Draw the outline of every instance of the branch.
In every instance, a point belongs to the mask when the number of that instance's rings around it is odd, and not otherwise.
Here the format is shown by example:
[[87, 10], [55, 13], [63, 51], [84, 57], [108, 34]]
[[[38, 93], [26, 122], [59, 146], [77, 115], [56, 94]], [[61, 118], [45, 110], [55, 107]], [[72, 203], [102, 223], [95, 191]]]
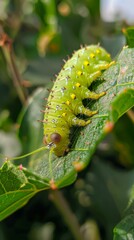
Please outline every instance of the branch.
[[76, 217], [72, 211], [71, 210], [67, 202], [60, 191], [56, 190], [52, 190], [54, 191], [51, 191], [50, 197], [53, 202], [54, 203], [56, 207], [59, 211], [71, 232], [75, 240], [82, 240], [84, 239], [82, 235], [81, 236], [80, 227], [78, 221]]
[[22, 79], [19, 72], [17, 67], [16, 64], [13, 50], [12, 41], [7, 34], [4, 33], [2, 27], [0, 27], [0, 45], [2, 48], [4, 56], [6, 60], [8, 66], [11, 73], [14, 86], [15, 87], [21, 102], [24, 106], [26, 104], [27, 94], [26, 95], [26, 90], [22, 85]]
[[131, 110], [128, 110], [127, 114], [131, 121], [134, 123], [134, 114], [133, 110], [129, 109]]

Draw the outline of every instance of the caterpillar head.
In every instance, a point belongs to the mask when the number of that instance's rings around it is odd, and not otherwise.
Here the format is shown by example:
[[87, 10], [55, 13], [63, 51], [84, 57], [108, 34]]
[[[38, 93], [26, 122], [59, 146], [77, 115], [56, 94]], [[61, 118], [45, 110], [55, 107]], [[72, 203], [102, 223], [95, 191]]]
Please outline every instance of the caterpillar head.
[[68, 147], [69, 141], [69, 135], [67, 138], [67, 135], [62, 131], [56, 131], [58, 132], [46, 133], [45, 133], [43, 141], [43, 143], [49, 147], [50, 148], [52, 148], [56, 156], [59, 156], [57, 157], [63, 156]]

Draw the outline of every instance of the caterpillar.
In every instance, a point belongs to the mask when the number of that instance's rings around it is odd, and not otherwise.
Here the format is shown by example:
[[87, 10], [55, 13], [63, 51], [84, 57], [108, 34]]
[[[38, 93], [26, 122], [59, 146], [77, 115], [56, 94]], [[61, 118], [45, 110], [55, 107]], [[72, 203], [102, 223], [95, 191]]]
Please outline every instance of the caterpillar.
[[53, 150], [54, 154], [59, 157], [64, 155], [68, 148], [70, 141], [69, 134], [70, 136], [70, 128], [73, 126], [85, 126], [91, 122], [90, 119], [86, 121], [77, 117], [78, 114], [83, 114], [90, 117], [97, 113], [99, 110], [92, 111], [89, 109], [85, 108], [82, 102], [83, 99], [93, 99], [97, 100], [105, 94], [105, 92], [97, 93], [90, 91], [89, 88], [93, 81], [94, 81], [101, 75], [103, 70], [105, 70], [110, 67], [112, 63], [110, 55], [106, 50], [101, 47], [97, 45], [91, 45], [82, 48], [76, 51], [72, 56], [64, 65], [57, 77], [53, 87], [48, 98], [47, 105], [45, 111], [43, 123], [44, 127], [44, 134], [43, 143]]

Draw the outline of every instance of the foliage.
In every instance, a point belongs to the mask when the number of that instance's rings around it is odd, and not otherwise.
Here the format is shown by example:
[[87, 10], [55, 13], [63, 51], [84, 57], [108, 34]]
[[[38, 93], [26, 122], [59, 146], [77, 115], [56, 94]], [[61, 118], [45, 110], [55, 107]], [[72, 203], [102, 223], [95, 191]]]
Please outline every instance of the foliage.
[[[133, 66], [134, 58], [133, 40], [134, 36], [134, 28], [130, 27], [123, 30], [127, 41], [120, 30], [120, 37], [122, 44], [116, 39], [117, 43], [110, 44], [110, 38], [99, 16], [99, 1], [71, 1], [17, 0], [5, 0], [3, 4], [0, 3], [1, 21], [0, 35], [4, 30], [13, 41], [13, 52], [14, 62], [10, 61], [7, 48], [1, 47], [0, 64], [0, 91], [1, 97], [0, 110], [0, 134], [1, 138], [0, 145], [1, 154], [0, 185], [0, 220], [3, 220], [1, 226], [4, 237], [0, 235], [0, 239], [21, 239], [19, 233], [15, 235], [16, 229], [27, 228], [23, 233], [22, 239], [42, 239], [40, 234], [44, 231], [45, 237], [49, 235], [48, 239], [73, 239], [63, 222], [59, 222], [59, 216], [48, 199], [48, 190], [52, 186], [50, 180], [54, 177], [55, 185], [63, 191], [66, 198], [87, 235], [87, 239], [104, 239], [108, 240], [134, 239], [133, 208], [134, 190], [133, 192], [134, 174], [133, 142], [134, 130], [133, 126], [134, 116], [132, 108], [134, 104], [134, 70]], [[37, 120], [43, 120], [43, 114], [39, 111], [44, 108], [48, 94], [47, 88], [51, 88], [52, 84], [50, 78], [61, 69], [62, 59], [83, 44], [97, 43], [99, 40], [113, 56], [116, 52], [115, 62], [91, 87], [97, 92], [106, 91], [106, 95], [96, 101], [85, 101], [85, 105], [92, 109], [99, 109], [99, 113], [93, 117], [91, 124], [83, 128], [72, 129], [71, 150], [66, 156], [59, 158], [53, 157], [51, 174], [49, 163], [49, 150], [45, 150], [14, 162], [6, 161], [4, 156], [13, 157], [33, 151], [42, 146], [43, 130], [42, 123]], [[14, 85], [12, 63], [15, 63], [22, 85], [20, 91], [24, 92], [24, 98], [27, 98], [26, 103], [23, 102], [18, 90]], [[13, 234], [9, 227], [13, 220], [15, 224]], [[89, 230], [92, 225], [94, 230], [94, 238]], [[128, 46], [121, 49], [126, 41]], [[14, 212], [25, 205], [27, 205], [15, 213]], [[30, 224], [28, 218], [32, 219]], [[38, 221], [38, 226], [34, 225]]]

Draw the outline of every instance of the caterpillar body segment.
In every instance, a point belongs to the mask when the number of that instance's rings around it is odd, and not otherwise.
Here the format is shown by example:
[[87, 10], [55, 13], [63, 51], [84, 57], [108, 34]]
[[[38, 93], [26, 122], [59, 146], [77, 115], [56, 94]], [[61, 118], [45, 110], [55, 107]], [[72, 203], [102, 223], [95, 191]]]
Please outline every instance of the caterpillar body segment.
[[89, 116], [91, 116], [97, 113], [97, 111], [91, 111], [83, 106], [82, 100], [87, 98], [96, 100], [105, 94], [105, 92], [98, 93], [92, 92], [88, 89], [93, 81], [101, 75], [102, 71], [110, 67], [112, 63], [110, 55], [101, 47], [97, 45], [92, 45], [83, 48], [75, 52], [72, 57], [65, 64], [57, 77], [51, 92], [48, 98], [48, 102], [46, 108], [44, 118], [44, 143], [50, 147], [58, 157], [63, 155], [67, 149], [70, 141], [69, 139], [70, 129], [73, 125], [84, 126], [90, 123], [90, 120], [86, 121], [76, 117], [79, 114], [83, 114]]

